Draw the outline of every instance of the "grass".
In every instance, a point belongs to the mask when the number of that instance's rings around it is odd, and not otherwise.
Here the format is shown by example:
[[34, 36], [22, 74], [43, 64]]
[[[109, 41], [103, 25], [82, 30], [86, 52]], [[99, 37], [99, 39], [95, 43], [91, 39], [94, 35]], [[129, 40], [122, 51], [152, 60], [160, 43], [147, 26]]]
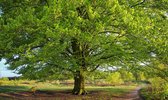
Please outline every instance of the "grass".
[[106, 92], [115, 91], [124, 91], [122, 92], [126, 91], [125, 92], [131, 91], [130, 90], [135, 88], [135, 86], [106, 86], [104, 87], [97, 86], [93, 87], [89, 87], [86, 89], [90, 90], [97, 91], [108, 91]]
[[110, 95], [117, 96], [127, 93], [136, 88], [135, 86], [110, 86], [100, 87], [94, 86], [96, 87], [88, 87], [87, 90], [90, 91], [96, 91], [105, 92], [109, 94]]
[[[86, 90], [87, 90], [89, 94], [84, 96], [80, 96], [72, 95], [71, 92], [72, 88], [73, 90], [73, 86], [71, 85], [58, 85], [52, 84], [48, 82], [41, 82], [29, 81], [25, 81], [21, 80], [23, 81], [14, 82], [18, 84], [13, 84], [13, 82], [5, 82], [9, 84], [1, 84], [0, 89], [0, 99], [3, 98], [1, 94], [8, 94], [12, 93], [12, 97], [14, 93], [20, 93], [18, 94], [22, 96], [21, 98], [32, 99], [33, 97], [32, 95], [28, 94], [23, 94], [25, 95], [30, 95], [30, 97], [23, 97], [22, 94], [23, 93], [27, 92], [28, 93], [30, 92], [30, 88], [34, 86], [37, 86], [37, 90], [39, 91], [38, 97], [44, 99], [51, 94], [54, 95], [49, 99], [58, 98], [55, 100], [59, 100], [66, 99], [64, 100], [70, 99], [75, 100], [79, 100], [86, 99], [84, 100], [97, 99], [95, 100], [110, 99], [112, 97], [120, 97], [120, 96], [125, 94], [136, 88], [136, 86], [102, 86], [86, 86]], [[4, 98], [3, 100], [5, 100]]]
[[[96, 86], [92, 87], [94, 86], [90, 86], [86, 87], [86, 89], [88, 92], [101, 91], [113, 93], [121, 94], [130, 92], [132, 89], [135, 89], [135, 86], [103, 86], [105, 87]], [[38, 88], [38, 90], [45, 91], [62, 91], [71, 90], [74, 88], [71, 86], [54, 86], [48, 87], [49, 86], [46, 87]]]
[[28, 87], [24, 86], [0, 86], [0, 93], [5, 93], [18, 92], [28, 91], [30, 89]]
[[[45, 90], [49, 91], [58, 90], [58, 91], [63, 90], [72, 90], [73, 86], [72, 85], [68, 86], [70, 85], [58, 85], [57, 83], [57, 85], [49, 83], [50, 82], [40, 82], [25, 80], [20, 80], [18, 81], [5, 81], [1, 82], [4, 83], [0, 85], [0, 93], [6, 92], [10, 92], [17, 91], [15, 92], [24, 91], [28, 91], [31, 87], [36, 86], [37, 86], [37, 90], [41, 90], [45, 91]], [[119, 93], [126, 92], [130, 91], [130, 90], [135, 88], [137, 86], [130, 85], [132, 86], [102, 86], [104, 87], [100, 86], [86, 86], [86, 90], [91, 91], [99, 91], [114, 92]]]

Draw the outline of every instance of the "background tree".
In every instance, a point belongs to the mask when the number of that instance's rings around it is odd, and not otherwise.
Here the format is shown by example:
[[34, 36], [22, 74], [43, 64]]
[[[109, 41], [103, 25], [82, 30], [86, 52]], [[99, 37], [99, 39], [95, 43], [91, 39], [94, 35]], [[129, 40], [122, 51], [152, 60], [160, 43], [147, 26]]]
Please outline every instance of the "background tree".
[[138, 60], [139, 61], [144, 60], [151, 56], [149, 52], [145, 51], [149, 49], [144, 45], [148, 45], [144, 38], [147, 34], [149, 29], [150, 29], [154, 26], [148, 15], [144, 9], [140, 9], [136, 7], [130, 7], [126, 2], [119, 0], [92, 1], [88, 0], [80, 0], [76, 1], [72, 0], [8, 0], [1, 0], [0, 5], [2, 12], [0, 19], [1, 24], [0, 29], [0, 57], [5, 58], [10, 66], [9, 68], [19, 71], [22, 75], [31, 79], [42, 79], [54, 78], [58, 74], [71, 73], [74, 77], [74, 85], [73, 94], [86, 94], [84, 83], [87, 72], [92, 72], [99, 67], [117, 66], [121, 66], [127, 64], [123, 62], [131, 63]]
[[118, 72], [114, 72], [110, 74], [106, 77], [106, 80], [109, 84], [114, 85], [120, 85], [124, 83], [124, 81], [123, 81], [120, 73]]
[[135, 76], [133, 74], [130, 70], [120, 69], [119, 72], [123, 81], [125, 82], [129, 82], [135, 80]]

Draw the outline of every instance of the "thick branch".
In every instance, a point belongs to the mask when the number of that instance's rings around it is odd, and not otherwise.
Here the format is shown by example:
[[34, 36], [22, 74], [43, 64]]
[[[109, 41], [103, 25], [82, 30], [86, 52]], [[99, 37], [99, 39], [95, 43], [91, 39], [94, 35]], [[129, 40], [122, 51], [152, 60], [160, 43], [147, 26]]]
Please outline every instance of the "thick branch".
[[99, 59], [108, 59], [114, 57], [114, 55], [106, 55], [108, 56], [104, 56]]
[[99, 67], [101, 66], [99, 65], [98, 64], [95, 68], [88, 72], [93, 72]]
[[100, 32], [97, 34], [105, 33], [109, 33], [107, 32], [114, 33], [121, 33], [119, 32], [118, 32], [110, 30], [105, 30]]
[[38, 48], [42, 48], [45, 44], [41, 44], [37, 45], [29, 48], [32, 48], [29, 50], [33, 50]]
[[168, 70], [162, 70], [156, 67], [151, 66], [147, 64], [144, 65], [152, 69], [154, 69], [158, 71], [160, 72], [158, 73], [164, 73], [164, 74], [165, 76], [161, 75], [162, 74], [158, 74], [158, 76], [162, 78], [168, 82], [168, 81], [167, 77], [164, 77], [167, 76], [167, 71]]
[[144, 3], [145, 3], [146, 0], [144, 0], [136, 4], [131, 6], [131, 8], [135, 7]]

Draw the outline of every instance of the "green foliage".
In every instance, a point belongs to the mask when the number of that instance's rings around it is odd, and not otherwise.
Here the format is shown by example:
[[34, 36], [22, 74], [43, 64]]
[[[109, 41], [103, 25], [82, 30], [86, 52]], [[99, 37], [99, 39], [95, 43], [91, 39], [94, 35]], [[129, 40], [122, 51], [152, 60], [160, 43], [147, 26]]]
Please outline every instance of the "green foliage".
[[151, 83], [152, 91], [153, 94], [159, 94], [159, 92], [161, 92], [165, 83], [165, 80], [159, 77], [154, 77], [156, 78], [149, 79], [150, 83]]
[[[149, 0], [141, 3], [137, 0], [130, 0], [126, 1], [118, 0], [93, 1], [85, 0], [70, 0], [72, 1], [63, 0], [0, 0], [0, 7], [1, 11], [0, 20], [0, 59], [5, 58], [10, 66], [9, 69], [15, 69], [25, 77], [32, 79], [40, 79], [44, 80], [46, 79], [71, 78], [75, 72], [83, 70], [88, 72], [92, 72], [99, 67], [102, 68], [109, 66], [132, 67], [127, 70], [132, 70], [128, 73], [122, 71], [121, 76], [118, 72], [110, 74], [107, 78], [108, 81], [113, 84], [117, 82], [121, 83], [126, 80], [132, 80], [133, 76], [138, 80], [143, 80], [146, 78], [144, 73], [140, 71], [145, 71], [152, 76], [159, 76], [165, 79], [168, 75], [167, 71], [168, 57], [168, 22], [166, 14], [168, 2], [165, 0]], [[103, 78], [103, 74], [100, 73], [100, 75], [96, 74], [90, 79]], [[139, 65], [143, 62], [146, 62], [150, 64], [150, 68]], [[165, 68], [155, 66], [156, 61], [164, 65]], [[152, 52], [155, 56], [151, 55]]]
[[146, 78], [143, 72], [140, 72], [139, 75], [139, 79], [142, 81], [146, 80]]
[[165, 100], [168, 99], [168, 83], [166, 83], [163, 87], [162, 93], [160, 95], [161, 99]]
[[106, 81], [112, 85], [120, 85], [124, 83], [121, 77], [121, 74], [119, 72], [116, 72], [109, 74], [106, 79]]
[[124, 70], [119, 70], [120, 74], [121, 74], [121, 78], [126, 82], [127, 81], [131, 81], [135, 80], [135, 78], [131, 72]]
[[131, 8], [124, 3], [117, 0], [109, 1], [111, 0], [101, 1], [85, 1], [81, 0], [77, 1], [65, 1], [60, 0], [48, 1], [34, 0], [11, 1], [1, 0], [0, 3], [3, 14], [2, 12], [0, 23], [1, 24], [0, 43], [0, 50], [1, 58], [5, 58], [10, 66], [9, 69], [17, 69], [23, 76], [31, 78], [53, 78], [60, 74], [65, 74], [69, 72], [75, 73], [83, 68], [84, 70], [91, 71], [97, 68], [95, 67], [98, 66], [103, 67], [107, 64], [111, 66], [121, 65], [120, 60], [127, 61], [133, 61], [133, 59], [139, 58], [140, 60], [144, 59], [144, 55], [149, 55], [149, 53], [142, 50], [147, 50], [142, 46], [147, 44], [143, 38], [147, 31], [154, 26], [149, 24], [153, 21], [148, 18], [148, 14], [141, 9]]
[[148, 86], [144, 91], [143, 89], [142, 93], [145, 97], [146, 99], [150, 99], [163, 100], [167, 100], [168, 98], [168, 85], [167, 81], [166, 81], [160, 77], [157, 77], [153, 78], [149, 79], [149, 80], [151, 84], [150, 86], [149, 84], [149, 88]]
[[163, 79], [167, 81], [168, 81], [167, 77], [168, 75], [167, 70], [168, 72], [168, 69], [167, 64], [162, 63], [158, 60], [155, 59], [150, 65], [146, 67], [146, 71], [144, 72], [148, 75], [145, 75], [149, 78], [158, 77], [158, 76]]
[[108, 74], [108, 72], [105, 72], [96, 70], [94, 73], [90, 73], [86, 74], [89, 76], [87, 77], [86, 78], [86, 79], [89, 83], [96, 84], [96, 85], [100, 83], [105, 83], [104, 80], [104, 78], [105, 80]]

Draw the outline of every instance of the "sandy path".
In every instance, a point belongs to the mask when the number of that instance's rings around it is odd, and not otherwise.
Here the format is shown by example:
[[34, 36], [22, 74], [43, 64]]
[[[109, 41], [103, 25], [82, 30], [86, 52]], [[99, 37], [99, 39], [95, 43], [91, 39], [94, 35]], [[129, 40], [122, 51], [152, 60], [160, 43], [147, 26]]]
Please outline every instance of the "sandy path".
[[139, 95], [139, 91], [141, 88], [142, 87], [137, 87], [136, 89], [122, 96], [115, 98], [111, 99], [114, 100], [143, 100]]

